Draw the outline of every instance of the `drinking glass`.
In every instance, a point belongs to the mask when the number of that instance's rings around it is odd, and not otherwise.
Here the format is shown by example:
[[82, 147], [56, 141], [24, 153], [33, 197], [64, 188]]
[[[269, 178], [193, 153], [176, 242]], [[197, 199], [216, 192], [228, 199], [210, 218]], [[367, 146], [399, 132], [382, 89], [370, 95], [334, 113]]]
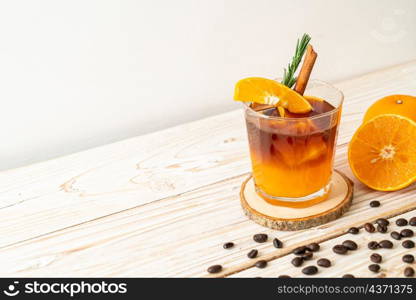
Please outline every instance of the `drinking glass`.
[[333, 173], [333, 162], [343, 100], [342, 92], [330, 84], [317, 80], [310, 80], [304, 94], [315, 97], [316, 101], [311, 101], [313, 109], [311, 113], [300, 115], [291, 114], [287, 117], [282, 118], [277, 113], [273, 113], [274, 109], [263, 111], [255, 111], [248, 103], [244, 103], [248, 137], [254, 182], [257, 194], [270, 204], [292, 207], [307, 207], [327, 199], [331, 189], [331, 177]]

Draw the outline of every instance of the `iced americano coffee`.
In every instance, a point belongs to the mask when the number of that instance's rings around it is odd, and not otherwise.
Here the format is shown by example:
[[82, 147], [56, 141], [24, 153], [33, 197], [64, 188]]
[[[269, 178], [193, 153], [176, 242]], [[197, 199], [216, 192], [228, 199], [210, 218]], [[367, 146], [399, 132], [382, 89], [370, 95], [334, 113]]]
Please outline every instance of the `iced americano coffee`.
[[276, 108], [259, 109], [255, 110], [249, 105], [245, 104], [245, 113], [253, 175], [257, 193], [267, 201], [273, 204], [297, 207], [298, 206], [307, 206], [325, 200], [331, 188], [331, 178], [333, 170], [333, 161], [342, 101], [342, 95], [338, 90], [323, 82], [313, 81], [309, 83], [315, 90], [315, 94], [320, 93], [327, 98], [305, 96], [313, 108], [310, 112], [294, 114], [287, 111], [283, 117]]
[[[251, 77], [240, 80], [236, 85], [233, 99], [244, 102], [245, 115], [252, 166], [252, 173], [257, 194], [270, 204], [293, 207], [307, 207], [327, 199], [331, 189], [334, 155], [343, 99], [343, 95], [338, 89], [327, 83], [321, 81], [309, 79], [317, 54], [309, 43], [310, 38], [306, 33], [297, 43], [295, 53], [290, 63], [283, 73], [283, 79], [273, 80], [260, 77]], [[304, 55], [303, 63], [299, 73], [294, 75]]]

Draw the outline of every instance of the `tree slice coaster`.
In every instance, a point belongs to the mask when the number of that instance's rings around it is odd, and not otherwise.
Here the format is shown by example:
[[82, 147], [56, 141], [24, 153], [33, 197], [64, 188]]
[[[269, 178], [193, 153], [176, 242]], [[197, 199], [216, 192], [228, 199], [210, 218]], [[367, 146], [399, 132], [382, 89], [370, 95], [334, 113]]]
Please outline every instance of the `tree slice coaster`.
[[353, 182], [345, 175], [335, 169], [332, 179], [332, 187], [328, 199], [309, 207], [303, 208], [292, 208], [274, 205], [270, 204], [263, 199], [256, 193], [252, 175], [244, 181], [241, 188], [240, 195], [241, 204], [244, 212], [251, 220], [261, 225], [272, 229], [289, 231], [305, 229], [326, 223], [336, 219], [343, 215], [349, 209], [353, 196]]

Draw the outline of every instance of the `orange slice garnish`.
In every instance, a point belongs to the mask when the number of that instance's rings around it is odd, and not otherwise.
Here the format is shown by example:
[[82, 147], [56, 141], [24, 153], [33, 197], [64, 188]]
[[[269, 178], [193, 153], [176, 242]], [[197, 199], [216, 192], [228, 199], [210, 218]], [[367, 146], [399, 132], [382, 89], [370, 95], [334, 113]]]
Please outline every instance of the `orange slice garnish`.
[[292, 113], [306, 113], [312, 110], [311, 104], [300, 94], [286, 86], [276, 81], [264, 78], [255, 77], [239, 80], [235, 87], [234, 100], [238, 101], [249, 102], [272, 105], [279, 107], [280, 106]]
[[311, 101], [320, 102], [324, 102], [325, 100], [321, 98], [314, 96], [312, 96], [304, 95], [304, 98], [311, 102]]
[[278, 110], [280, 117], [285, 117], [286, 113], [285, 108], [281, 106], [276, 107], [278, 108]]

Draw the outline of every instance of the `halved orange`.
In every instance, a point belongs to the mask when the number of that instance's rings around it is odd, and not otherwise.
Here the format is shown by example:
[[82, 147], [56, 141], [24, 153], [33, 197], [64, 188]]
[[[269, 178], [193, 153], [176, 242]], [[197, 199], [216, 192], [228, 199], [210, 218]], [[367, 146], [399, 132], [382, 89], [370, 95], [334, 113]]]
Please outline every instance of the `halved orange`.
[[312, 107], [308, 101], [300, 94], [286, 86], [274, 80], [257, 77], [253, 77], [247, 78], [238, 81], [235, 87], [234, 100], [239, 101], [280, 106], [293, 113], [306, 113], [312, 110]]
[[392, 114], [383, 114], [376, 117], [361, 125], [354, 135], [349, 145], [348, 156], [350, 166], [355, 176], [363, 183], [376, 190], [385, 191], [393, 191], [401, 189], [413, 183], [416, 179], [416, 122], [406, 117]]
[[364, 117], [364, 123], [377, 116], [381, 114], [396, 114], [407, 117], [411, 119], [416, 122], [416, 97], [408, 95], [391, 95], [380, 99], [371, 105], [368, 109]]

